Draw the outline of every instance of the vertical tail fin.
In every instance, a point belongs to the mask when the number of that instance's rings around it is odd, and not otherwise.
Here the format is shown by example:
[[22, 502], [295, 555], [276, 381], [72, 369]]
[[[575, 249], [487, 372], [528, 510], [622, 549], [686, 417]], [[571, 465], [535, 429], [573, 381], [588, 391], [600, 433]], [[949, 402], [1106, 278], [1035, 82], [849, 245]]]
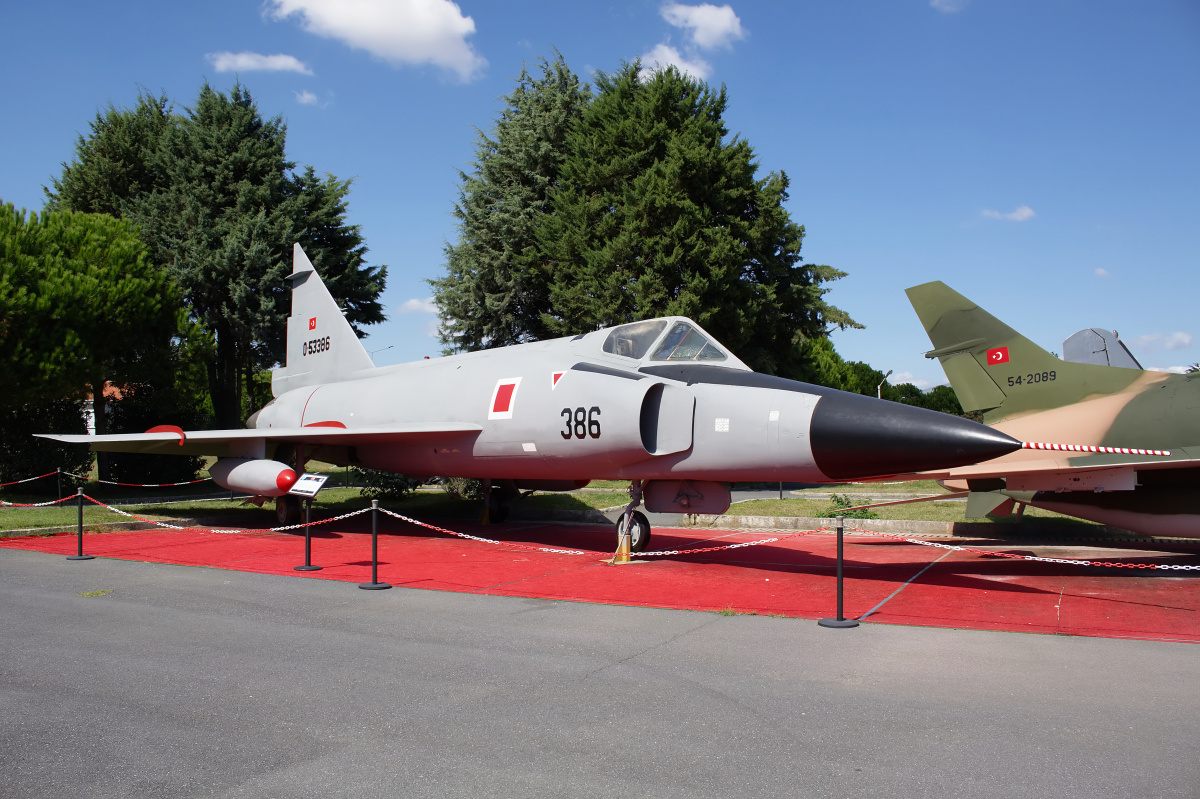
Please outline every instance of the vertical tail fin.
[[374, 368], [373, 362], [299, 244], [294, 245], [293, 273], [289, 276], [292, 283], [292, 310], [287, 322], [285, 366], [274, 371], [272, 377], [272, 394], [277, 397], [287, 391], [300, 387], [349, 379], [362, 371]]
[[909, 288], [906, 292], [934, 347], [925, 357], [938, 358], [965, 411], [986, 411], [985, 421], [993, 423], [1016, 413], [1061, 407], [1095, 395], [1116, 393], [1126, 388], [1145, 373], [1139, 370], [1068, 362], [1059, 359], [943, 283], [933, 282]]

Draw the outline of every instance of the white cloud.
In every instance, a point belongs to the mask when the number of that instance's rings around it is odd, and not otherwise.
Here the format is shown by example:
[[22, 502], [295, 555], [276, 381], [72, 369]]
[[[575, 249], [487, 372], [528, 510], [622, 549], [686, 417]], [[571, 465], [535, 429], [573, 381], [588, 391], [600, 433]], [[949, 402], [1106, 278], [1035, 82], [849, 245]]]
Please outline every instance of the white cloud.
[[930, 0], [930, 6], [945, 13], [956, 13], [966, 7], [970, 0]]
[[434, 298], [432, 296], [423, 299], [417, 298], [408, 299], [397, 308], [397, 313], [403, 314], [416, 313], [427, 313], [436, 314], [438, 309], [434, 302]]
[[340, 41], [352, 47], [362, 49], [395, 65], [431, 64], [451, 72], [464, 82], [476, 77], [488, 63], [465, 39], [476, 31], [472, 17], [463, 16], [457, 4], [448, 0], [267, 0], [267, 13], [275, 19], [296, 17], [307, 32]]
[[1178, 331], [1168, 334], [1156, 333], [1143, 335], [1136, 338], [1131, 342], [1133, 346], [1144, 349], [1157, 350], [1176, 350], [1188, 347], [1192, 344], [1193, 337], [1189, 333]]
[[293, 56], [282, 54], [266, 55], [250, 52], [218, 52], [205, 55], [218, 72], [284, 71], [313, 75], [312, 69]]
[[306, 90], [294, 92], [296, 98], [299, 103], [306, 105], [315, 105], [318, 101], [317, 96], [313, 93]]
[[708, 4], [689, 6], [678, 3], [669, 3], [661, 9], [661, 16], [673, 26], [687, 29], [692, 45], [704, 49], [730, 48], [733, 40], [744, 39], [746, 34], [741, 24], [740, 20], [729, 5], [719, 6]]
[[1035, 213], [1033, 209], [1026, 205], [1023, 205], [1009, 213], [1004, 213], [992, 210], [982, 210], [982, 216], [989, 218], [1020, 222], [1025, 221], [1034, 217]]
[[1189, 366], [1170, 366], [1168, 367], [1156, 366], [1146, 367], [1148, 371], [1158, 371], [1169, 372], [1179, 374], [1184, 374], [1188, 372]]
[[664, 43], [660, 43], [647, 53], [640, 57], [644, 65], [642, 72], [644, 77], [654, 72], [672, 65], [676, 66], [681, 72], [701, 80], [706, 80], [711, 70], [711, 66], [705, 60], [698, 58], [685, 59], [678, 50]]
[[1095, 276], [1102, 278], [1108, 277], [1110, 273], [1106, 270], [1102, 268], [1098, 267], [1094, 271]]
[[912, 373], [906, 372], [899, 372], [890, 376], [889, 382], [892, 386], [908, 383], [914, 385], [923, 391], [933, 387], [934, 383], [927, 379], [915, 377]]

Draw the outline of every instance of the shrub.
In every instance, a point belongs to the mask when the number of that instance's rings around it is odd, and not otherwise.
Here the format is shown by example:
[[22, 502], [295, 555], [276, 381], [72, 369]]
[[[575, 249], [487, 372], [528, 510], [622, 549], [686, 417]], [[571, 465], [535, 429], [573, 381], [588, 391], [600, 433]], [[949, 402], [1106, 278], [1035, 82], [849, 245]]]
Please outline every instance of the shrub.
[[857, 505], [865, 504], [866, 500], [862, 500], [845, 495], [832, 494], [831, 499], [831, 505], [819, 516], [823, 518], [833, 518], [840, 516], [847, 518], [871, 519], [880, 518], [872, 509], [866, 508], [851, 510], [845, 510]]
[[362, 495], [369, 499], [398, 499], [412, 492], [422, 484], [421, 480], [408, 477], [402, 474], [356, 467], [352, 467], [353, 479], [362, 485]]

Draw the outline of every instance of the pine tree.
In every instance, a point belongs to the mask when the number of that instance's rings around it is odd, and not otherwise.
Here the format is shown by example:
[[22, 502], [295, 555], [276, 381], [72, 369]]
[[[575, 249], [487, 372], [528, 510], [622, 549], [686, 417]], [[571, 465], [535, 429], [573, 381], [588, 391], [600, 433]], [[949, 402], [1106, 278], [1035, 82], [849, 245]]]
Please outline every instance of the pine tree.
[[549, 306], [548, 290], [539, 269], [524, 270], [520, 255], [536, 244], [534, 226], [547, 209], [547, 194], [557, 181], [567, 134], [591, 96], [559, 54], [553, 62], [541, 60], [539, 78], [523, 68], [490, 137], [477, 130], [476, 157], [472, 174], [460, 173], [461, 189], [454, 212], [460, 223], [458, 242], [446, 246], [447, 276], [430, 281], [440, 316], [440, 336], [449, 353], [501, 346], [548, 337], [549, 331], [542, 323], [542, 315]]
[[227, 95], [204, 85], [195, 106], [163, 138], [157, 157], [164, 176], [164, 189], [138, 198], [130, 206], [131, 217], [140, 223], [157, 262], [164, 265], [182, 291], [192, 316], [215, 337], [213, 356], [208, 365], [210, 391], [217, 423], [224, 427], [240, 426], [248, 407], [257, 407], [263, 396], [245, 397], [244, 392], [255, 385], [254, 373], [283, 359], [283, 330], [290, 307], [290, 293], [285, 278], [291, 271], [292, 242], [300, 241], [326, 279], [352, 324], [370, 324], [385, 318], [377, 298], [384, 286], [386, 267], [364, 267], [365, 249], [358, 226], [345, 224], [345, 200], [350, 184], [330, 176], [319, 179], [311, 168], [292, 175], [293, 164], [285, 156], [286, 127], [280, 118], [263, 120], [248, 90], [239, 84]]
[[[172, 344], [184, 323], [179, 294], [167, 276], [148, 261], [146, 249], [130, 223], [104, 214], [57, 212], [27, 215], [7, 204], [0, 215], [0, 239], [3, 243], [0, 271], [0, 347], [10, 354], [7, 376], [11, 389], [0, 398], [0, 407], [17, 407], [51, 401], [80, 399], [86, 389], [92, 394], [97, 433], [106, 433], [105, 384], [110, 381], [121, 384], [148, 380], [158, 374], [171, 372]], [[108, 477], [103, 459], [101, 477]]]
[[837, 327], [858, 326], [847, 314], [823, 301], [824, 284], [845, 274], [830, 267], [800, 263], [803, 227], [793, 222], [784, 207], [789, 181], [782, 171], [758, 179], [754, 152], [747, 141], [729, 135], [722, 119], [728, 101], [724, 87], [717, 91], [671, 67], [644, 77], [637, 62], [612, 74], [596, 73], [597, 95], [569, 134], [559, 182], [536, 232], [538, 245], [528, 268], [540, 268], [550, 292], [541, 320], [548, 333], [562, 335], [662, 315], [691, 316], [755, 370], [792, 376], [802, 369], [801, 343]]

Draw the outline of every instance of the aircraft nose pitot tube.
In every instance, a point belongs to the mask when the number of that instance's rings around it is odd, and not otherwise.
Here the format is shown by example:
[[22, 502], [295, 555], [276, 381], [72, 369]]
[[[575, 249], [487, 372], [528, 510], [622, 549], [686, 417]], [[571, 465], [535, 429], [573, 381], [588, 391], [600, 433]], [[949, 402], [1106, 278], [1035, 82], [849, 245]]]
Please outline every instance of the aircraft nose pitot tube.
[[1021, 449], [1021, 442], [1005, 434], [970, 420], [903, 404], [883, 402], [871, 397], [840, 393], [822, 397], [814, 409], [810, 425], [811, 447], [816, 466], [833, 481], [952, 468], [981, 462]]

